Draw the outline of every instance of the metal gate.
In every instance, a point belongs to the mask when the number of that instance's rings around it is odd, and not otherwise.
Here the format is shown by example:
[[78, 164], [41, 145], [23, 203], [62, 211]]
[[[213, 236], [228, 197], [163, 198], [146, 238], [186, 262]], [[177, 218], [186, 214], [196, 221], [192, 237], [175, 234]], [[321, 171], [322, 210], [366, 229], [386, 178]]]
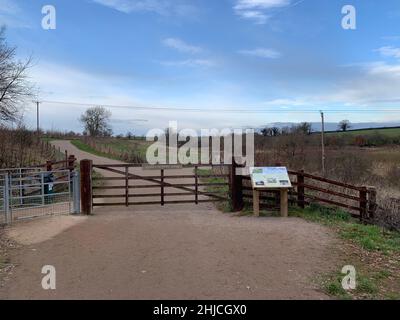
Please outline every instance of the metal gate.
[[8, 183], [8, 175], [3, 174], [1, 175], [0, 176], [0, 225], [6, 223], [8, 219], [7, 217], [8, 213], [8, 202], [7, 204], [8, 199], [6, 186]]
[[13, 221], [43, 216], [52, 215], [76, 213], [80, 212], [79, 197], [79, 179], [77, 173], [69, 170], [41, 171], [37, 169], [20, 169], [2, 170], [0, 177], [0, 195], [2, 200], [0, 200], [0, 223], [10, 223]]

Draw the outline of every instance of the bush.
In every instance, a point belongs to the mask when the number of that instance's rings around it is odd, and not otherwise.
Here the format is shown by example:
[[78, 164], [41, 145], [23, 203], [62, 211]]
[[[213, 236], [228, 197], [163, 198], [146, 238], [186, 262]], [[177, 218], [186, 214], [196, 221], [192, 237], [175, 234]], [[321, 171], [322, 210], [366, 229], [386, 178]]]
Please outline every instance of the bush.
[[46, 161], [55, 159], [57, 154], [53, 148], [49, 144], [45, 143], [38, 137], [37, 133], [29, 130], [24, 127], [21, 127], [15, 130], [4, 127], [0, 127], [0, 168], [4, 168], [27, 167], [42, 164]]
[[400, 166], [396, 164], [393, 164], [390, 168], [387, 173], [386, 180], [392, 186], [396, 187], [400, 187]]
[[326, 161], [327, 175], [332, 179], [352, 184], [363, 183], [367, 178], [371, 176], [372, 172], [372, 161], [367, 157], [359, 153], [347, 151], [343, 151], [338, 154], [329, 156]]

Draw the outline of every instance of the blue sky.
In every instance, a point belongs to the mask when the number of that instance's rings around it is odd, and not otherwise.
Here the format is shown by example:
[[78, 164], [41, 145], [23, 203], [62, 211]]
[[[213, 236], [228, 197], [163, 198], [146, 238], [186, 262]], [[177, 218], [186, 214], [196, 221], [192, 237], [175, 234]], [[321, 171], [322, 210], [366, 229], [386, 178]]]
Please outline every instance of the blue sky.
[[[17, 46], [20, 59], [33, 54], [35, 65], [31, 72], [32, 80], [38, 84], [41, 101], [79, 102], [90, 105], [139, 106], [144, 109], [112, 108], [114, 131], [143, 133], [150, 128], [167, 126], [169, 120], [177, 120], [180, 126], [197, 128], [259, 126], [274, 122], [319, 121], [318, 109], [327, 111], [327, 121], [338, 121], [346, 118], [353, 122], [400, 120], [400, 112], [379, 111], [400, 108], [400, 4], [398, 0], [202, 0], [54, 0], [44, 1], [0, 0], [0, 24], [7, 24], [8, 43]], [[41, 122], [44, 129], [80, 130], [79, 115], [86, 109], [85, 105], [46, 103], [42, 104]], [[343, 5], [352, 4], [357, 9], [357, 30], [344, 30], [341, 25]], [[42, 30], [42, 7], [49, 4], [56, 6], [57, 30]], [[24, 116], [28, 124], [34, 126], [34, 108], [29, 103]], [[147, 107], [173, 107], [175, 111], [143, 110]], [[203, 111], [184, 112], [175, 110], [181, 108], [199, 109]], [[238, 113], [217, 111], [224, 109], [242, 110]]]

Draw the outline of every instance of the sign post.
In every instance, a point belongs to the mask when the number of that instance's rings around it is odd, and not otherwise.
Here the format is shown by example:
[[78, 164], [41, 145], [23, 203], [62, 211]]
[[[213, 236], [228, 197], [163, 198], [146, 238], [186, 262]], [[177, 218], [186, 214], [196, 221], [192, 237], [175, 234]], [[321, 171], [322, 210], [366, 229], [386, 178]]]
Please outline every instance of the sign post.
[[286, 167], [261, 167], [259, 168], [250, 168], [251, 179], [252, 183], [253, 193], [253, 211], [255, 216], [260, 216], [260, 192], [264, 190], [280, 190], [280, 209], [282, 217], [288, 217], [288, 191], [292, 186], [289, 177], [288, 172]]

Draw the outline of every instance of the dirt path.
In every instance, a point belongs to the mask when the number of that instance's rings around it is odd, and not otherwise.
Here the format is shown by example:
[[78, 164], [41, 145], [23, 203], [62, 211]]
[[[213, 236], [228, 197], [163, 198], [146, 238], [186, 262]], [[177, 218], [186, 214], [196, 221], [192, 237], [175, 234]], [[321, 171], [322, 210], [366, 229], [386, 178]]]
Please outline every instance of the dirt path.
[[[24, 246], [11, 253], [11, 259], [18, 265], [0, 292], [0, 298], [41, 299], [241, 299], [323, 299], [329, 298], [318, 290], [315, 282], [319, 273], [328, 271], [335, 261], [333, 249], [337, 241], [328, 229], [299, 219], [237, 217], [217, 212], [212, 204], [190, 205], [148, 206], [136, 208], [100, 208], [95, 210], [95, 215], [90, 217], [45, 241]], [[57, 271], [57, 290], [49, 292], [41, 288], [41, 270], [44, 265], [54, 265]], [[89, 158], [100, 164], [115, 162], [80, 151], [67, 142], [61, 140], [57, 145], [75, 155], [78, 159]], [[40, 220], [31, 221], [33, 231]]]

